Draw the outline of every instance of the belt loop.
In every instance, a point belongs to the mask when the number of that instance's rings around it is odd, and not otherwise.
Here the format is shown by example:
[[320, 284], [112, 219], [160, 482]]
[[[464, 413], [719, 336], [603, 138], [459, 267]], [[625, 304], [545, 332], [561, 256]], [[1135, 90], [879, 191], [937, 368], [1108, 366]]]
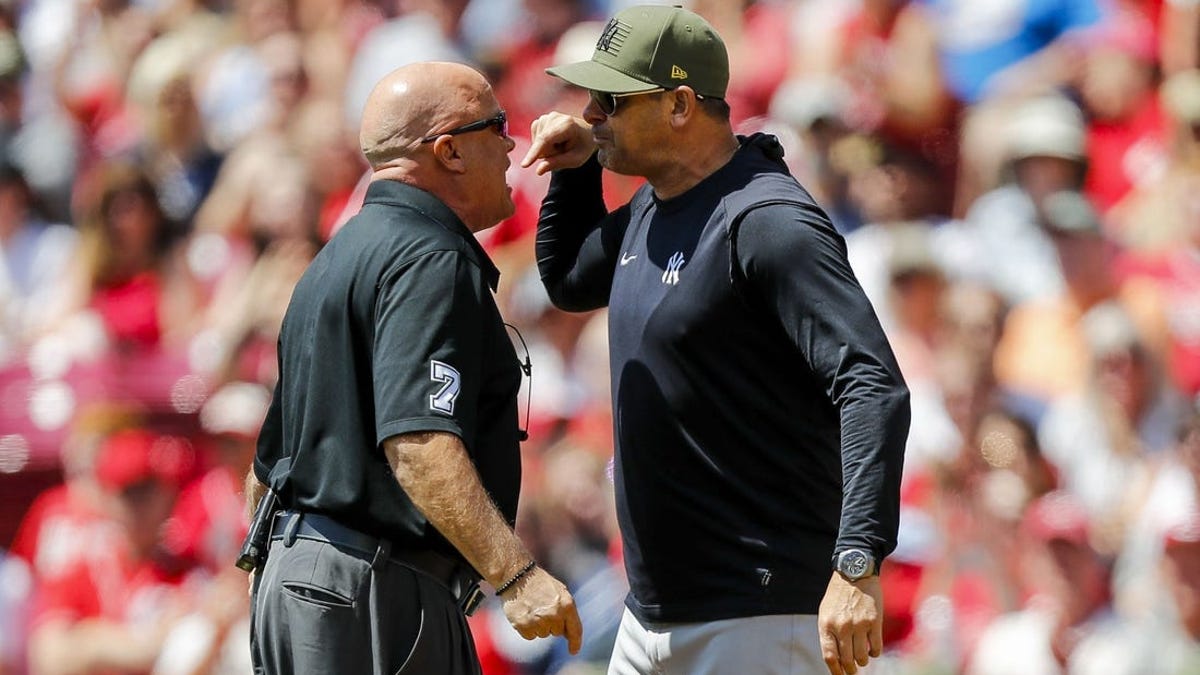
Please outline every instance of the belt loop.
[[385, 565], [389, 559], [391, 554], [391, 544], [389, 540], [385, 539], [380, 539], [373, 559], [371, 562], [371, 569], [377, 571]]
[[303, 516], [303, 512], [294, 512], [284, 528], [283, 541], [285, 547], [291, 547], [295, 541], [298, 528], [301, 522]]

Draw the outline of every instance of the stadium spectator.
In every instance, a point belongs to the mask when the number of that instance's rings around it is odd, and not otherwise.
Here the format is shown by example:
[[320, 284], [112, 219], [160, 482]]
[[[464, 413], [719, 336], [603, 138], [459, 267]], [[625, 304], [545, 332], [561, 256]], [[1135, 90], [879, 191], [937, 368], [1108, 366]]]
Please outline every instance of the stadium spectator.
[[1162, 177], [1139, 188], [1115, 209], [1120, 220], [1120, 236], [1140, 254], [1125, 264], [1121, 271], [1126, 277], [1147, 282], [1155, 289], [1165, 315], [1167, 367], [1176, 386], [1189, 397], [1200, 393], [1200, 318], [1195, 309], [1200, 289], [1200, 204], [1195, 200], [1200, 183], [1200, 149], [1195, 130], [1200, 120], [1200, 71], [1180, 72], [1172, 77], [1162, 87], [1165, 105], [1174, 120], [1174, 146], [1170, 165]]
[[1035, 675], [1065, 673], [1114, 675], [1135, 672], [1139, 664], [1128, 662], [1129, 654], [1122, 654], [1120, 639], [1126, 627], [1109, 605], [1108, 572], [1105, 562], [1091, 544], [1091, 524], [1082, 506], [1067, 493], [1053, 492], [1030, 504], [1022, 520], [1023, 551], [1020, 566], [1020, 580], [1027, 598], [1021, 610], [998, 617], [982, 635], [965, 671], [971, 675]]
[[1087, 160], [1082, 113], [1075, 104], [1061, 97], [1044, 97], [1027, 101], [1016, 109], [1007, 123], [994, 126], [990, 133], [1005, 143], [1007, 182], [979, 197], [966, 214], [967, 232], [983, 254], [978, 257], [986, 281], [1001, 292], [1007, 302], [1014, 304], [1035, 298], [1053, 297], [1063, 289], [1062, 274], [1053, 244], [1040, 219], [1046, 197], [1061, 190], [1079, 190], [1086, 178]]
[[176, 498], [178, 477], [177, 444], [146, 430], [122, 430], [106, 438], [98, 454], [95, 472], [104, 493], [104, 508], [117, 525], [111, 537], [98, 541], [61, 576], [40, 581], [35, 598], [35, 612], [29, 645], [31, 670], [40, 673], [100, 673], [113, 670], [147, 671], [158, 656], [164, 636], [186, 599], [183, 586], [186, 570], [161, 554], [161, 531]]
[[103, 327], [109, 343], [115, 348], [128, 351], [153, 349], [165, 341], [181, 340], [192, 323], [197, 301], [190, 279], [182, 268], [172, 244], [172, 231], [160, 204], [153, 184], [142, 169], [133, 164], [113, 163], [99, 168], [81, 205], [80, 234], [80, 264], [71, 270], [63, 305], [55, 309], [50, 330], [61, 327], [79, 312], [95, 317]]
[[1167, 160], [1167, 125], [1159, 102], [1156, 63], [1157, 47], [1152, 23], [1139, 12], [1128, 10], [1113, 13], [1091, 32], [1084, 44], [1085, 59], [1077, 84], [1083, 108], [1088, 112], [1087, 135], [1087, 151], [1090, 167], [1083, 190], [1103, 214], [1118, 202], [1136, 185], [1154, 180], [1164, 171]]
[[1107, 301], [1119, 302], [1134, 321], [1147, 348], [1154, 354], [1159, 354], [1164, 340], [1163, 309], [1152, 289], [1144, 284], [1123, 281], [1116, 272], [1117, 249], [1104, 234], [1095, 210], [1082, 194], [1074, 191], [1063, 191], [1045, 197], [1038, 220], [1039, 236], [1047, 238], [1051, 244], [1064, 285], [1061, 292], [1017, 304], [1008, 315], [996, 356], [997, 378], [1003, 385], [1021, 393], [1046, 401], [1081, 390], [1087, 381], [1089, 351], [1080, 321], [1087, 311]]
[[96, 475], [97, 457], [105, 438], [118, 431], [141, 423], [141, 414], [129, 406], [102, 403], [88, 407], [78, 415], [61, 453], [64, 482], [43, 492], [32, 502], [24, 515], [11, 546], [11, 553], [25, 561], [36, 579], [52, 579], [77, 566], [93, 548], [103, 548], [105, 539], [111, 536], [111, 524], [106, 516], [104, 491]]
[[461, 22], [469, 0], [386, 0], [380, 3], [391, 18], [375, 27], [363, 37], [355, 52], [347, 77], [344, 92], [344, 116], [348, 128], [357, 128], [368, 96], [375, 83], [393, 69], [411, 63], [422, 61], [449, 61], [467, 63], [472, 59], [464, 51], [460, 38]]
[[1129, 488], [1147, 468], [1147, 460], [1173, 447], [1182, 409], [1179, 400], [1164, 382], [1160, 366], [1124, 309], [1118, 303], [1106, 302], [1093, 307], [1079, 319], [1084, 348], [1090, 355], [1086, 387], [1053, 402], [1039, 428], [1039, 438], [1047, 456], [1061, 472], [1062, 486], [1081, 500], [1096, 528], [1094, 543], [1103, 551], [1112, 555], [1121, 536], [1130, 500]]

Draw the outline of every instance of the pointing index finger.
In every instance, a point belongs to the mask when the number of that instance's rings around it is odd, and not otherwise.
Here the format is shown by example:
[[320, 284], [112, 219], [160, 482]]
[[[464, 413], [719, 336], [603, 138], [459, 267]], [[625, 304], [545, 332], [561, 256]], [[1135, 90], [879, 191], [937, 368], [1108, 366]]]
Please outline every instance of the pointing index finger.
[[565, 618], [565, 633], [564, 635], [567, 640], [569, 653], [573, 655], [577, 654], [581, 648], [582, 636], [582, 627], [580, 618], [576, 609], [572, 607]]
[[542, 149], [545, 145], [545, 140], [543, 135], [535, 134], [531, 144], [520, 164], [521, 168], [527, 168], [533, 164], [541, 155]]

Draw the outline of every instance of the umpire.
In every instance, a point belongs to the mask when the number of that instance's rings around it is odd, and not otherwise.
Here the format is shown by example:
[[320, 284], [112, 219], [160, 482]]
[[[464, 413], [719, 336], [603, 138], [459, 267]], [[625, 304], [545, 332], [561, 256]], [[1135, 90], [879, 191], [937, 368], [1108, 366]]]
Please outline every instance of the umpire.
[[362, 208], [316, 257], [296, 287], [282, 327], [279, 347], [280, 377], [262, 430], [247, 493], [252, 507], [269, 491], [281, 508], [271, 517], [267, 560], [254, 579], [251, 644], [256, 673], [480, 673], [480, 667], [464, 615], [477, 603], [480, 576], [498, 590], [506, 617], [524, 638], [564, 635], [573, 654], [580, 648], [581, 628], [572, 597], [560, 582], [537, 566], [512, 529], [517, 507], [520, 467], [516, 396], [520, 385], [520, 366], [493, 298], [499, 273], [472, 235], [513, 214], [514, 206], [505, 176], [514, 144], [490, 85], [480, 73], [460, 64], [422, 62], [393, 71], [372, 90], [363, 115], [359, 142], [374, 173]]

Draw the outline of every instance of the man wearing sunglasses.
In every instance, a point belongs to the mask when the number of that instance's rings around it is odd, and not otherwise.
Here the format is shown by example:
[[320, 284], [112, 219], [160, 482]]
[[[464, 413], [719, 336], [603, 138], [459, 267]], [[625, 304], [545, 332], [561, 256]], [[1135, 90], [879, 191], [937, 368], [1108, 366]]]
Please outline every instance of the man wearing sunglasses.
[[[521, 165], [554, 172], [538, 225], [537, 254], [542, 280], [558, 307], [579, 311], [608, 306], [616, 451], [616, 498], [630, 592], [609, 668], [612, 675], [723, 673], [854, 673], [882, 650], [879, 563], [896, 546], [901, 468], [909, 421], [908, 393], [878, 320], [847, 263], [844, 242], [806, 191], [788, 173], [779, 141], [768, 135], [735, 136], [724, 100], [730, 70], [723, 41], [702, 17], [681, 8], [650, 6], [625, 9], [608, 23], [590, 60], [549, 69], [549, 73], [592, 93], [581, 119], [551, 112], [532, 123], [532, 145]], [[625, 205], [608, 214], [601, 196], [601, 169], [645, 177], [648, 183]]]
[[564, 635], [573, 654], [579, 650], [582, 630], [572, 597], [563, 584], [539, 567], [513, 531], [521, 472], [517, 396], [521, 378], [517, 357], [493, 298], [499, 273], [473, 235], [514, 213], [505, 175], [514, 143], [507, 135], [506, 118], [484, 76], [465, 65], [423, 62], [394, 71], [374, 87], [363, 114], [359, 141], [374, 174], [362, 208], [316, 256], [295, 288], [279, 337], [280, 376], [260, 437], [247, 491], [256, 516], [240, 567], [254, 567], [252, 649], [257, 673], [481, 673], [466, 619], [479, 603], [481, 577], [497, 592], [508, 620], [524, 638]]

